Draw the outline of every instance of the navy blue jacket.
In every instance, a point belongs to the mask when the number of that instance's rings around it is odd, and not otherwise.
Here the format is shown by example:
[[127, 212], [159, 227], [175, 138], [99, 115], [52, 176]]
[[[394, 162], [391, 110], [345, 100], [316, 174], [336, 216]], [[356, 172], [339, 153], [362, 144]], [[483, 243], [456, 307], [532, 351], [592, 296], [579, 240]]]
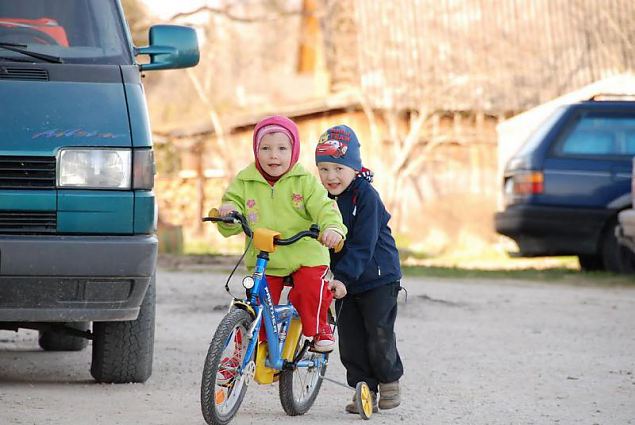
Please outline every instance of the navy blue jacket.
[[342, 281], [350, 294], [357, 294], [401, 279], [401, 273], [398, 252], [388, 224], [390, 217], [378, 193], [367, 180], [361, 177], [357, 177], [342, 194], [335, 197], [339, 208], [348, 231], [343, 250], [338, 253], [331, 252], [331, 269], [336, 279]]

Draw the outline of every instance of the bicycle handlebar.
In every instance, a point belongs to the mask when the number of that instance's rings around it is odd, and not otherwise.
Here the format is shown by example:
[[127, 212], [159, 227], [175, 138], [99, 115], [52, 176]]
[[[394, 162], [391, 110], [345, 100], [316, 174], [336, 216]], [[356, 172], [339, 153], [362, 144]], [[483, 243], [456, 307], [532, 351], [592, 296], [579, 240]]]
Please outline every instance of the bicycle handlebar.
[[[253, 237], [253, 232], [244, 216], [240, 213], [236, 211], [232, 211], [226, 216], [218, 216], [218, 210], [214, 208], [209, 212], [210, 216], [202, 218], [204, 222], [220, 222], [228, 224], [241, 224], [244, 233], [249, 237]], [[307, 230], [302, 231], [286, 239], [277, 238], [272, 242], [276, 245], [284, 246], [293, 244], [304, 237], [310, 237], [317, 240], [319, 236], [319, 227], [314, 224]]]
[[294, 243], [303, 237], [310, 237], [316, 240], [319, 236], [319, 229], [317, 225], [312, 225], [310, 229], [305, 231], [302, 231], [291, 237], [286, 239], [274, 239], [274, 244], [282, 246], [289, 245]]
[[241, 224], [243, 231], [248, 237], [252, 237], [253, 233], [245, 217], [237, 211], [233, 211], [229, 213], [229, 215], [220, 217], [218, 209], [214, 208], [209, 211], [210, 216], [203, 218], [203, 221], [218, 222], [229, 224]]

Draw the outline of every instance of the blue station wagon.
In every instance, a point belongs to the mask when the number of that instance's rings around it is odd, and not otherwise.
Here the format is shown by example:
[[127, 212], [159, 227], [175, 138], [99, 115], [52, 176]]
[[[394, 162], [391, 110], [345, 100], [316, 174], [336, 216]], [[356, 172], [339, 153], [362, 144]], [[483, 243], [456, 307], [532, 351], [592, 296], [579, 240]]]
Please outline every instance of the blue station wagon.
[[594, 100], [559, 107], [530, 137], [521, 148], [507, 163], [503, 179], [505, 210], [495, 215], [495, 231], [512, 239], [518, 244], [520, 256], [554, 256], [577, 255], [584, 270], [607, 270], [615, 272], [630, 272], [633, 268], [634, 254], [618, 243], [615, 234], [618, 212], [631, 207], [631, 183], [632, 161], [635, 151], [635, 102], [624, 100]]

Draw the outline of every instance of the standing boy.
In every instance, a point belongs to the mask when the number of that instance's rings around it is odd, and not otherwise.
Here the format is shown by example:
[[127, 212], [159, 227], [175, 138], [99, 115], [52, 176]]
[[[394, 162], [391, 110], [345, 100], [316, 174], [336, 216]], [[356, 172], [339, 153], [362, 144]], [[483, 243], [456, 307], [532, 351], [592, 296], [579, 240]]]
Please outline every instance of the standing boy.
[[[346, 243], [343, 250], [337, 254], [331, 253], [331, 269], [335, 278], [330, 287], [337, 301], [339, 342], [341, 360], [347, 371], [347, 383], [354, 388], [358, 382], [365, 381], [373, 393], [373, 410], [396, 408], [400, 403], [399, 380], [403, 373], [403, 367], [396, 345], [394, 327], [397, 311], [397, 296], [400, 289], [401, 273], [398, 252], [388, 224], [390, 217], [378, 193], [371, 185], [372, 173], [362, 167], [359, 142], [353, 130], [343, 124], [329, 129], [321, 136], [316, 148], [315, 157], [321, 181], [331, 197], [335, 198], [348, 231]], [[354, 401], [344, 408], [350, 413], [358, 413]], [[378, 405], [375, 397], [378, 391], [380, 396]]]

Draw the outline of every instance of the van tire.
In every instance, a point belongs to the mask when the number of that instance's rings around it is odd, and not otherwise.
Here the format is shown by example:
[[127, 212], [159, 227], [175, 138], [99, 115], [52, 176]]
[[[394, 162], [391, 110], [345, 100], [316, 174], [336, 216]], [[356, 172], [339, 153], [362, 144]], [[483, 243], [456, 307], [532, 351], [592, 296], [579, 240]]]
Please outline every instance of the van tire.
[[619, 243], [615, 235], [615, 229], [617, 225], [617, 219], [612, 219], [605, 229], [602, 241], [602, 257], [604, 266], [606, 270], [615, 273], [630, 274], [635, 272], [635, 254], [628, 248]]
[[150, 280], [146, 293], [136, 320], [129, 321], [97, 322], [93, 323], [93, 341], [91, 373], [95, 380], [104, 383], [144, 383], [151, 375], [152, 371], [155, 321], [155, 309], [156, 299], [155, 276], [153, 275]]
[[[49, 330], [42, 331], [39, 331], [38, 344], [45, 351], [82, 351], [88, 344], [88, 339], [81, 337], [66, 334]], [[90, 326], [90, 322], [75, 322], [73, 323], [66, 323], [65, 326], [83, 331], [87, 331]]]

